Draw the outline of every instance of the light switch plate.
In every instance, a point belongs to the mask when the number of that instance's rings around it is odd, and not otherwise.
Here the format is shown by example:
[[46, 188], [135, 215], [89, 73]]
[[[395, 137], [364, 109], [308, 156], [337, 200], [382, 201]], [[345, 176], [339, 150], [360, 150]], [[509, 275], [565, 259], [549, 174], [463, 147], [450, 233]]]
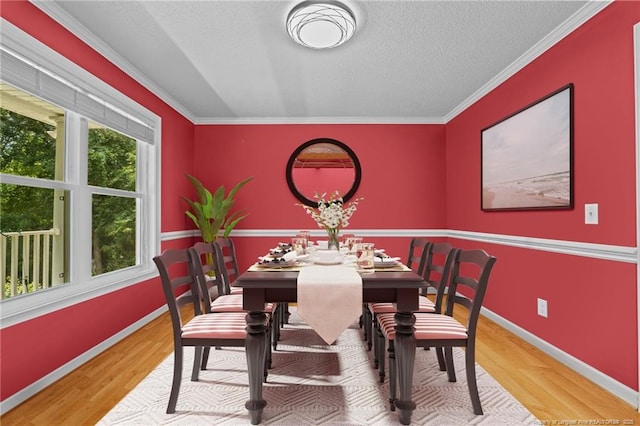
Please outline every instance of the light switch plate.
[[598, 224], [598, 204], [585, 204], [585, 224]]

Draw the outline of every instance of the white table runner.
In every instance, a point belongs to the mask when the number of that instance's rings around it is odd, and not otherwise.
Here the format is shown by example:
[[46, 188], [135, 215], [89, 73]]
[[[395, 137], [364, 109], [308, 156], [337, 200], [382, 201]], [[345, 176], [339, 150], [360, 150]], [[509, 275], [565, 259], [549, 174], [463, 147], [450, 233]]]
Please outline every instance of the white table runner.
[[326, 266], [316, 265], [310, 265], [300, 270], [297, 280], [297, 312], [318, 334], [327, 344], [332, 344], [342, 332], [358, 319], [362, 312], [362, 279], [353, 266], [337, 265]]

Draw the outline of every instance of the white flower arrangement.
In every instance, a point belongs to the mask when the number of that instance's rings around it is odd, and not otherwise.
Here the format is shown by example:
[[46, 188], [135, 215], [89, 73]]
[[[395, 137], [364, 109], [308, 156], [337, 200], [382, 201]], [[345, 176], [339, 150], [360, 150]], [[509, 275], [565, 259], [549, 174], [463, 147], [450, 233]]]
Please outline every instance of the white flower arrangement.
[[318, 201], [316, 207], [301, 205], [305, 210], [314, 220], [320, 228], [324, 228], [330, 233], [336, 233], [349, 225], [349, 220], [357, 208], [359, 202], [362, 198], [355, 199], [345, 205], [339, 191], [336, 190], [328, 199], [325, 199], [326, 193], [320, 196], [316, 193], [315, 197]]

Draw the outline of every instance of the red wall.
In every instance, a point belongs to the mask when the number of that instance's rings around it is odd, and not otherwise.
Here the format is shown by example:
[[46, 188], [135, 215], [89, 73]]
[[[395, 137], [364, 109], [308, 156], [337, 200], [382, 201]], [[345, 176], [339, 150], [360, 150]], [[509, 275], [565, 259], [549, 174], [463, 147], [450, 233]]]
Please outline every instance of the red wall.
[[[250, 216], [240, 223], [239, 229], [269, 229], [310, 228], [314, 223], [307, 215], [300, 214], [301, 208], [295, 205], [298, 201], [288, 190], [285, 175], [286, 164], [290, 155], [299, 145], [313, 138], [326, 137], [342, 141], [355, 151], [362, 165], [362, 181], [356, 197], [365, 197], [352, 219], [351, 226], [355, 228], [441, 228], [445, 226], [444, 137], [444, 125], [204, 125], [196, 127], [194, 147], [195, 157], [194, 172], [207, 186], [214, 187], [226, 182], [235, 183], [248, 176], [255, 176], [253, 180], [238, 193], [236, 206], [250, 209]], [[422, 209], [437, 204], [437, 208]]]
[[[616, 2], [446, 125], [438, 125], [194, 125], [26, 1], [2, 2], [1, 15], [162, 117], [162, 232], [194, 229], [185, 216], [180, 194], [194, 195], [183, 172], [193, 173], [209, 187], [230, 186], [250, 175], [256, 178], [238, 193], [236, 205], [251, 212], [237, 229], [274, 230], [313, 229], [314, 225], [287, 189], [284, 170], [291, 151], [307, 140], [326, 136], [345, 142], [358, 154], [363, 169], [362, 183], [357, 195], [364, 198], [350, 225], [355, 229], [452, 229], [629, 246], [636, 246], [635, 235], [635, 176], [632, 25], [640, 20], [640, 11], [633, 2]], [[635, 265], [487, 244], [481, 245], [498, 257], [487, 299], [488, 308], [630, 387], [638, 390]], [[481, 213], [480, 208], [480, 130], [568, 82], [575, 83], [575, 211]], [[4, 400], [164, 304], [158, 280], [151, 280], [0, 331], [2, 368], [0, 399]], [[273, 244], [274, 238], [238, 238], [241, 266], [246, 266]], [[600, 203], [600, 226], [586, 226], [583, 222], [583, 203]], [[377, 244], [404, 255], [408, 239], [373, 238]], [[535, 316], [536, 296], [549, 300], [549, 319]], [[47, 350], [47, 357], [23, 349], [36, 341]], [[191, 244], [189, 238], [164, 244], [162, 248]], [[476, 242], [452, 241], [462, 247], [478, 247]]]
[[[640, 21], [640, 8], [635, 2], [615, 2], [447, 124], [447, 192], [457, 196], [447, 198], [447, 227], [451, 229], [636, 247], [635, 221], [637, 204], [635, 196], [634, 88], [633, 75], [633, 25]], [[498, 257], [486, 299], [487, 308], [633, 389], [638, 389], [638, 327], [636, 315], [636, 265], [624, 263], [488, 244], [487, 249]], [[570, 82], [575, 83], [574, 146], [575, 210], [568, 211], [481, 212], [480, 207], [480, 130]], [[600, 225], [584, 225], [584, 203], [599, 203]], [[549, 318], [537, 317], [536, 301], [538, 297], [548, 300]], [[460, 245], [470, 244], [455, 240]]]
[[[0, 329], [2, 372], [0, 380], [0, 400], [5, 399], [57, 369], [155, 310], [164, 304], [164, 297], [158, 280], [153, 279], [13, 326]], [[1, 16], [73, 61], [155, 113], [162, 118], [162, 231], [192, 229], [185, 220], [184, 212], [185, 207], [180, 201], [179, 194], [190, 193], [190, 185], [181, 175], [182, 171], [189, 171], [193, 166], [193, 124], [180, 115], [166, 104], [28, 2], [24, 1], [3, 1], [0, 10]], [[173, 245], [188, 244], [190, 240], [173, 243]], [[32, 350], [36, 347], [43, 350]]]
[[[197, 126], [195, 133], [195, 159], [194, 174], [208, 186], [214, 188], [225, 182], [235, 183], [248, 176], [255, 176], [253, 180], [238, 193], [235, 207], [247, 209], [250, 215], [238, 225], [238, 229], [284, 230], [318, 229], [314, 222], [297, 204], [298, 200], [288, 190], [285, 171], [289, 156], [298, 146], [311, 139], [327, 137], [344, 142], [356, 153], [362, 165], [362, 180], [356, 197], [364, 197], [350, 222], [350, 229], [444, 229], [446, 221], [444, 167], [445, 150], [443, 125], [324, 125], [219, 125]], [[241, 266], [247, 266], [274, 243], [274, 238], [257, 239], [252, 237], [250, 241], [237, 241], [244, 246], [243, 255], [239, 254]], [[369, 238], [376, 244], [404, 255], [409, 243], [405, 241]]]

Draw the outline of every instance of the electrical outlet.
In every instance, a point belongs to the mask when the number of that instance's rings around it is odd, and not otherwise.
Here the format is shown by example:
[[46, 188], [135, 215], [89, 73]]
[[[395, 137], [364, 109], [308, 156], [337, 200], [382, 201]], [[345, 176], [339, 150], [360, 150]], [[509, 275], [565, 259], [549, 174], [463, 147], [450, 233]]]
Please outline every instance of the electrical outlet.
[[538, 315], [547, 318], [548, 316], [548, 308], [547, 301], [543, 299], [538, 298], [537, 301], [537, 307]]
[[585, 224], [598, 224], [598, 204], [585, 204]]

